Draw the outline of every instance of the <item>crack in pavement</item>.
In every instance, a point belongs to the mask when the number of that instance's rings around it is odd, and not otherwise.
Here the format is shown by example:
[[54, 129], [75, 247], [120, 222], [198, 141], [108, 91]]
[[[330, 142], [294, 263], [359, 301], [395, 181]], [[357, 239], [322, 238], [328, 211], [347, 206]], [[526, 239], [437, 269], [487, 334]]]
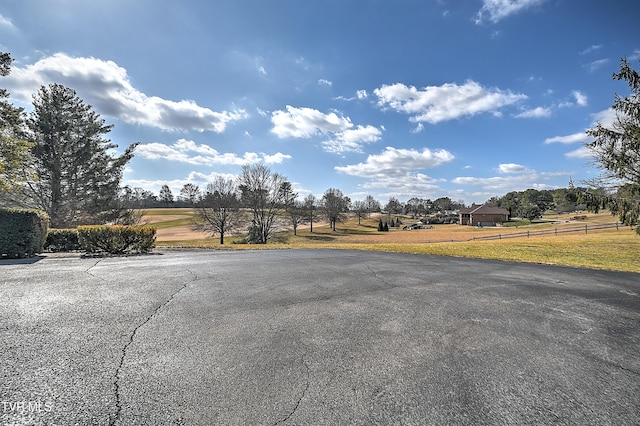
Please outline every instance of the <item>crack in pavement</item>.
[[310, 386], [310, 371], [309, 367], [305, 361], [305, 353], [301, 357], [301, 361], [304, 366], [306, 370], [306, 384], [304, 388], [300, 397], [291, 411], [283, 418], [277, 421], [273, 426], [278, 426], [276, 425], [282, 424], [288, 421], [295, 413], [299, 407], [307, 392]]
[[198, 276], [190, 270], [186, 270], [192, 275], [192, 279], [183, 283], [181, 287], [171, 294], [168, 299], [156, 307], [148, 317], [133, 329], [126, 344], [123, 346], [119, 363], [115, 373], [113, 385], [116, 402], [116, 411], [112, 417], [110, 416], [109, 426], [115, 426], [120, 419], [122, 408], [120, 397], [120, 373], [124, 364], [128, 349], [134, 342], [137, 331], [148, 323], [183, 290], [190, 284], [198, 280]]
[[388, 282], [381, 277], [368, 265], [366, 265], [366, 267], [371, 273], [375, 279], [381, 282], [387, 286], [390, 289], [402, 287]]
[[97, 275], [92, 272], [92, 268], [93, 270], [98, 264], [104, 260], [104, 259], [100, 258], [102, 259], [98, 259], [94, 264], [87, 268], [84, 272], [89, 275], [102, 281], [106, 281], [104, 278]]

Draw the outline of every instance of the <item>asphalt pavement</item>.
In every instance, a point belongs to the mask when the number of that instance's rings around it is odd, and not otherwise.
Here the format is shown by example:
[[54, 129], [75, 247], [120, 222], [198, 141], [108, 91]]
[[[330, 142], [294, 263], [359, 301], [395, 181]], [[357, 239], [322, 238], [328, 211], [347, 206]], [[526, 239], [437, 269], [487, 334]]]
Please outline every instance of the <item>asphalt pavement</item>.
[[0, 423], [10, 425], [452, 425], [556, 424], [623, 425], [640, 424], [640, 274], [420, 255], [333, 250], [260, 250], [252, 251], [167, 251], [145, 256], [98, 258], [46, 256], [25, 261], [0, 260]]

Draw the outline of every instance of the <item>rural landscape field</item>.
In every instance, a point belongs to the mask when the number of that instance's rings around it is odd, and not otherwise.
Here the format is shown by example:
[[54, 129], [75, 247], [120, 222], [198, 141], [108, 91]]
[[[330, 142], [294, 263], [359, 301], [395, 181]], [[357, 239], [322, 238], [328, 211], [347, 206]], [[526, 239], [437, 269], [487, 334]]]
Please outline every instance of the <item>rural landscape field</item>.
[[[237, 244], [243, 235], [227, 236], [225, 244], [221, 245], [217, 237], [193, 229], [195, 214], [193, 209], [168, 208], [142, 210], [142, 222], [157, 229], [156, 245], [160, 248], [201, 248], [223, 250], [316, 248], [369, 250], [477, 258], [562, 265], [566, 266], [634, 272], [640, 272], [640, 265], [637, 261], [640, 250], [640, 237], [629, 227], [615, 224], [617, 218], [604, 211], [599, 214], [582, 214], [546, 215], [540, 220], [516, 222], [508, 226], [481, 228], [454, 224], [442, 225], [432, 225], [432, 229], [404, 230], [400, 227], [392, 229], [388, 232], [378, 232], [377, 225], [380, 219], [386, 220], [386, 215], [372, 214], [370, 218], [361, 218], [360, 225], [355, 215], [338, 225], [335, 232], [324, 222], [313, 223], [313, 233], [308, 225], [300, 226], [295, 236], [292, 230], [281, 229], [267, 245]], [[403, 226], [413, 223], [417, 220], [410, 217], [392, 215], [401, 219]]]

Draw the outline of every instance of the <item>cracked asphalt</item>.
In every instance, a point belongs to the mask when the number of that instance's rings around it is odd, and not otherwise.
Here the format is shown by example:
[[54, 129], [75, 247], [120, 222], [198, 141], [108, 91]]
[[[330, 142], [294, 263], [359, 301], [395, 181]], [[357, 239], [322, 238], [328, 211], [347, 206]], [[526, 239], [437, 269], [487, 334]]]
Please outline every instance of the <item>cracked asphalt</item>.
[[0, 423], [8, 425], [202, 425], [225, 424], [251, 425], [490, 424], [574, 424], [607, 425], [640, 424], [640, 274], [418, 255], [328, 250], [268, 250], [243, 252], [169, 251], [147, 256], [105, 259], [48, 256], [30, 261], [0, 260]]

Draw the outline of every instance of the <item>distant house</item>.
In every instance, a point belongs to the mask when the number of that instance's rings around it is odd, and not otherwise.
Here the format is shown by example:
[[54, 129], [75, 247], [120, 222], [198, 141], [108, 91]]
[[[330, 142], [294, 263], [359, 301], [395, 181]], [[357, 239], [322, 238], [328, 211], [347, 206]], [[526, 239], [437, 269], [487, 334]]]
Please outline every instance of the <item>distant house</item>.
[[477, 226], [496, 226], [496, 224], [506, 222], [509, 220], [509, 211], [503, 208], [485, 205], [472, 205], [471, 207], [460, 209], [459, 218], [459, 223], [462, 225]]

